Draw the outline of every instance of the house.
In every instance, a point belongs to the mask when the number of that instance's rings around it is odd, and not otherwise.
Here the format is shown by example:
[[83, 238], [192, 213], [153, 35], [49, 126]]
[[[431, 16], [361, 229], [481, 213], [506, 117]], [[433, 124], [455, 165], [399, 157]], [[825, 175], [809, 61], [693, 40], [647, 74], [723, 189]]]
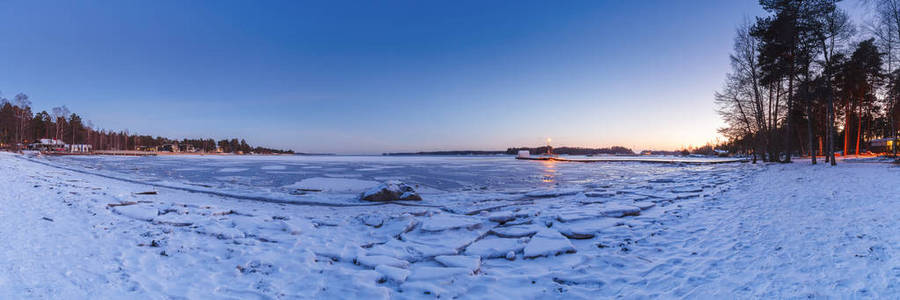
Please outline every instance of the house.
[[163, 152], [179, 152], [180, 150], [178, 145], [176, 144], [164, 144], [158, 148], [158, 151]]
[[893, 152], [894, 142], [892, 138], [882, 138], [880, 139], [876, 139], [868, 141], [868, 151], [876, 153], [880, 153]]
[[37, 143], [33, 143], [28, 145], [28, 150], [47, 151], [59, 151], [57, 152], [67, 151], [66, 146], [67, 146], [63, 141], [55, 139], [40, 139]]
[[187, 153], [197, 152], [193, 145], [189, 144], [182, 144], [178, 146], [180, 152], [189, 152]]
[[40, 139], [39, 142], [39, 144], [51, 145], [65, 145], [65, 144], [62, 140], [54, 139]]

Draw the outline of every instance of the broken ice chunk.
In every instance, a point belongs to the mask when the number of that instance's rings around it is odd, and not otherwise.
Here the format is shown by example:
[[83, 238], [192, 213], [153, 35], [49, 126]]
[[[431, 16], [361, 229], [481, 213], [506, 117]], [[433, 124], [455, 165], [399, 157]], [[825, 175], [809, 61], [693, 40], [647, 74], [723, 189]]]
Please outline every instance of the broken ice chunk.
[[641, 209], [641, 210], [645, 210], [654, 207], [656, 204], [654, 202], [650, 201], [641, 201], [637, 202], [634, 202], [633, 205]]
[[519, 238], [533, 235], [543, 228], [544, 226], [533, 224], [526, 224], [522, 225], [518, 225], [503, 227], [496, 227], [491, 231], [497, 236], [505, 238]]
[[627, 205], [612, 203], [605, 203], [599, 210], [599, 212], [606, 216], [613, 217], [618, 217], [636, 215], [640, 214], [641, 209], [635, 206]]
[[387, 280], [393, 281], [398, 283], [402, 283], [406, 280], [410, 273], [409, 270], [399, 268], [386, 265], [379, 265], [375, 267], [375, 271], [376, 271], [384, 275]]
[[519, 239], [512, 239], [493, 237], [490, 236], [473, 243], [466, 248], [465, 253], [467, 255], [476, 255], [485, 258], [504, 258], [509, 251], [516, 252], [523, 250], [525, 246], [523, 242]]
[[357, 257], [356, 262], [361, 265], [374, 268], [379, 265], [385, 265], [393, 267], [402, 268], [408, 268], [409, 264], [407, 261], [388, 256], [378, 255], [365, 255]]
[[694, 193], [701, 192], [704, 190], [700, 187], [692, 186], [684, 186], [680, 187], [672, 188], [671, 192], [676, 193]]
[[451, 267], [420, 267], [413, 270], [411, 275], [406, 279], [409, 281], [427, 281], [450, 280], [454, 277], [471, 275], [471, 271], [465, 268]]
[[363, 224], [373, 227], [378, 228], [382, 226], [384, 222], [384, 219], [380, 216], [368, 214], [364, 215], [361, 215], [357, 217]]
[[583, 191], [583, 189], [571, 188], [567, 188], [563, 189], [552, 189], [538, 190], [526, 193], [525, 195], [529, 197], [541, 198], [546, 197], [555, 197], [560, 196], [573, 195]]
[[622, 219], [614, 218], [600, 218], [596, 219], [590, 219], [569, 223], [562, 223], [554, 226], [560, 233], [569, 238], [576, 239], [585, 239], [594, 237], [595, 233], [602, 231], [605, 229], [623, 224]]
[[511, 211], [502, 211], [493, 213], [487, 215], [489, 221], [500, 223], [504, 223], [516, 219], [516, 215]]
[[479, 270], [481, 266], [481, 257], [475, 256], [451, 255], [453, 256], [436, 256], [435, 260], [445, 266], [450, 267], [458, 267], [465, 268], [469, 269], [473, 273]]
[[482, 223], [481, 219], [473, 217], [447, 214], [437, 214], [423, 221], [421, 229], [425, 231], [435, 232], [448, 230], [452, 229], [476, 227]]
[[588, 192], [585, 192], [584, 196], [590, 197], [594, 197], [607, 198], [615, 196], [617, 194], [616, 192], [604, 191], [592, 191]]
[[576, 250], [570, 241], [556, 230], [550, 229], [545, 229], [535, 234], [524, 249], [524, 258], [534, 258], [544, 256], [556, 255], [564, 253], [574, 253]]

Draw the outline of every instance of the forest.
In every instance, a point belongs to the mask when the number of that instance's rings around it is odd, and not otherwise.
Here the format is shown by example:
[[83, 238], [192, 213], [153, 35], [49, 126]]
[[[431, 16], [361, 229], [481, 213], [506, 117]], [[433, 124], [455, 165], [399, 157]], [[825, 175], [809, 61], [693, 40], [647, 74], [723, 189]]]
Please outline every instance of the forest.
[[0, 97], [0, 148], [12, 150], [18, 150], [26, 144], [42, 139], [56, 139], [68, 144], [89, 144], [96, 150], [138, 150], [144, 147], [156, 147], [169, 144], [191, 145], [195, 149], [202, 152], [216, 152], [217, 148], [225, 153], [293, 154], [292, 150], [271, 149], [263, 147], [253, 147], [244, 140], [235, 138], [218, 140], [210, 139], [175, 139], [130, 133], [126, 130], [116, 131], [96, 128], [92, 122], [83, 120], [81, 116], [72, 112], [65, 106], [51, 108], [51, 112], [43, 111], [33, 113], [29, 96], [21, 92], [11, 99]]
[[[718, 131], [729, 140], [722, 147], [734, 153], [743, 153], [764, 161], [791, 162], [793, 156], [808, 156], [814, 164], [821, 155], [829, 164], [836, 165], [835, 155], [858, 155], [866, 152], [867, 141], [880, 138], [890, 138], [896, 144], [899, 111], [896, 104], [900, 88], [900, 59], [900, 0], [877, 0], [860, 2], [861, 7], [871, 12], [872, 19], [854, 25], [848, 13], [833, 0], [761, 0], [760, 4], [768, 15], [746, 21], [737, 28], [731, 56], [731, 70], [726, 76], [725, 85], [714, 94], [717, 110], [726, 125]], [[890, 155], [897, 155], [895, 146]]]

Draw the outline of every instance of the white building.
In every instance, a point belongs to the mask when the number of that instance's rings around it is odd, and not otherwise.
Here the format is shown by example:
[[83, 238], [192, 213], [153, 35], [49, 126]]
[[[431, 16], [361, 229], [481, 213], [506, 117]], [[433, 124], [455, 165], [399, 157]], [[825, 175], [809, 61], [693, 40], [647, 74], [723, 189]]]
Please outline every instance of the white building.
[[36, 143], [31, 144], [27, 146], [31, 150], [46, 151], [61, 151], [65, 149], [65, 143], [60, 140], [54, 139], [41, 139]]
[[65, 144], [62, 140], [54, 139], [40, 139], [38, 144], [48, 145], [52, 145], [61, 146], [65, 145]]
[[77, 153], [88, 153], [92, 151], [92, 145], [86, 144], [74, 144], [72, 145], [65, 145], [65, 147], [68, 152]]

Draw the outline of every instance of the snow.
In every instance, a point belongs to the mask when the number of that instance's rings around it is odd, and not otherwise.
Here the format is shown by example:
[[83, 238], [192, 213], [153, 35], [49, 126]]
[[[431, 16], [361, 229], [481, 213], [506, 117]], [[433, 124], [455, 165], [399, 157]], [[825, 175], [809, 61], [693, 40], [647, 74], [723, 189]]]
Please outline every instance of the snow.
[[158, 210], [155, 208], [142, 205], [138, 204], [131, 204], [133, 205], [117, 206], [112, 208], [114, 212], [123, 216], [139, 220], [146, 221], [150, 221], [158, 216]]
[[[0, 245], [0, 299], [37, 298], [366, 298], [512, 298], [898, 298], [900, 289], [896, 282], [900, 246], [899, 169], [879, 160], [842, 161], [836, 168], [799, 161], [793, 164], [660, 165], [624, 162], [583, 164], [518, 161], [508, 157], [308, 157], [296, 156], [46, 157], [28, 158], [0, 151]], [[422, 202], [373, 204], [359, 200], [359, 192], [398, 177], [426, 196]], [[228, 168], [235, 170], [226, 176], [215, 175]]]
[[286, 170], [287, 168], [286, 166], [282, 165], [268, 165], [260, 167], [261, 170]]
[[375, 267], [376, 271], [384, 275], [387, 280], [393, 281], [397, 283], [403, 283], [411, 272], [408, 270], [390, 266], [386, 265], [379, 265]]

